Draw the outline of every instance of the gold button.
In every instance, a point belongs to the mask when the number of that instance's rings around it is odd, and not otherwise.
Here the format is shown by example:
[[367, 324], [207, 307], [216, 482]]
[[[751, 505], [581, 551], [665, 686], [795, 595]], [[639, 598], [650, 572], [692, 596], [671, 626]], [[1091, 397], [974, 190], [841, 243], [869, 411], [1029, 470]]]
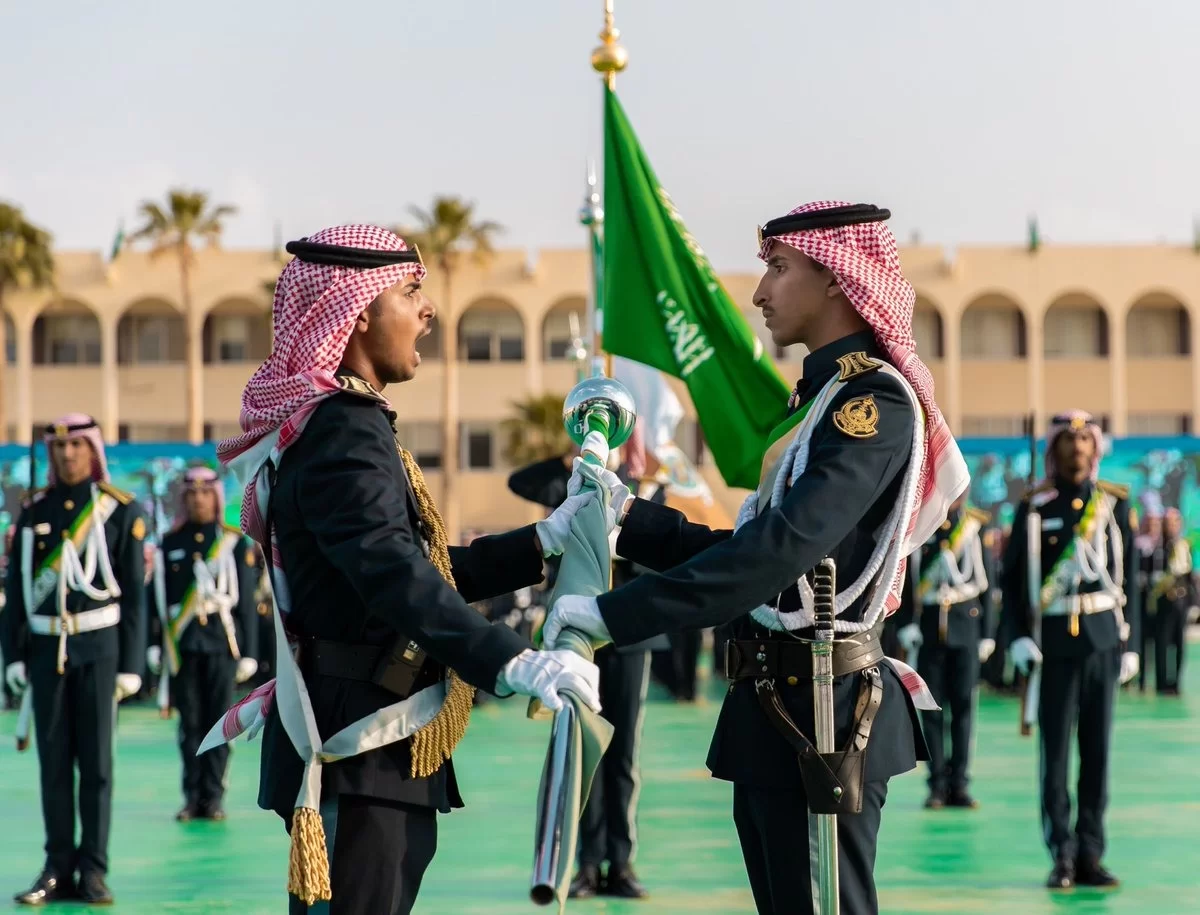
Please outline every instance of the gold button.
[[37, 545], [37, 549], [42, 550], [46, 549], [45, 548], [45, 542], [43, 541], [38, 541]]
[[796, 686], [798, 683], [798, 678], [794, 676], [790, 676], [786, 679], [789, 686]]
[[195, 542], [199, 543], [204, 541], [204, 536], [202, 532], [197, 532], [194, 536]]
[[948, 519], [942, 523], [941, 528], [943, 530], [950, 530], [951, 525]]
[[69, 511], [73, 510], [75, 508], [75, 504], [72, 500], [68, 499], [64, 501], [64, 508]]
[[1083, 501], [1078, 497], [1072, 500], [1071, 505], [1072, 509], [1079, 510], [1083, 508]]
[[194, 552], [193, 554], [193, 558], [194, 560], [198, 560], [202, 559], [202, 554], [199, 552]]
[[1048, 542], [1052, 545], [1057, 544], [1058, 540], [1057, 536], [1052, 535], [1048, 538]]
[[976, 607], [971, 607], [969, 611], [969, 617], [977, 617], [979, 614], [979, 609]]

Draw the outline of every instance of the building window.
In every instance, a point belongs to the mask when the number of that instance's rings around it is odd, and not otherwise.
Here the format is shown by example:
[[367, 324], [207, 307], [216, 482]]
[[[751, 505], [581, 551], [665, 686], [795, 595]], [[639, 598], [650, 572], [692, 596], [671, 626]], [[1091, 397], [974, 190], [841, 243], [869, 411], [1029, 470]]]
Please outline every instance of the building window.
[[577, 337], [582, 341], [585, 334], [585, 326], [587, 319], [587, 303], [580, 299], [572, 303], [564, 303], [554, 306], [546, 316], [543, 323], [543, 331], [544, 359], [551, 361], [565, 361], [573, 358], [573, 341]]
[[963, 360], [1006, 360], [1023, 358], [1025, 354], [1024, 325], [1021, 313], [1013, 308], [976, 306], [968, 309], [963, 315], [961, 322], [961, 351]]
[[939, 313], [928, 308], [918, 308], [913, 314], [913, 335], [918, 353], [925, 359], [943, 359], [943, 350], [942, 323]]
[[441, 425], [436, 422], [412, 422], [397, 424], [397, 439], [412, 455], [418, 466], [425, 470], [436, 470], [442, 468], [442, 444]]
[[1107, 324], [1104, 313], [1098, 308], [1078, 308], [1058, 307], [1049, 309], [1044, 318], [1044, 354], [1046, 358], [1063, 358], [1086, 359], [1107, 356]]
[[978, 437], [1019, 437], [1027, 434], [1026, 424], [1028, 420], [1023, 416], [964, 416], [962, 420], [962, 430], [961, 437], [965, 438]]
[[15, 365], [17, 358], [16, 351], [17, 347], [16, 332], [15, 326], [11, 318], [6, 314], [4, 315], [5, 331], [5, 351], [6, 361], [8, 365]]
[[467, 470], [490, 470], [496, 465], [493, 429], [489, 426], [478, 424], [464, 424], [461, 433], [461, 464]]
[[48, 315], [36, 319], [34, 331], [34, 363], [57, 365], [99, 365], [101, 361], [100, 327], [98, 322], [92, 315]]
[[1127, 434], [1131, 436], [1175, 436], [1189, 434], [1190, 417], [1186, 415], [1170, 414], [1150, 414], [1132, 414], [1128, 415]]
[[521, 361], [524, 357], [524, 326], [520, 315], [512, 308], [498, 308], [476, 307], [468, 310], [461, 319], [458, 334], [458, 357], [469, 362], [506, 361]]
[[251, 330], [249, 317], [241, 315], [221, 315], [213, 318], [213, 335], [217, 362], [240, 362], [249, 360]]
[[140, 364], [157, 364], [183, 362], [186, 358], [182, 319], [164, 315], [126, 315], [119, 321], [117, 339], [118, 363], [123, 365]]
[[1127, 355], [1132, 358], [1174, 357], [1188, 355], [1190, 347], [1188, 314], [1181, 308], [1141, 307], [1131, 310], [1127, 320]]

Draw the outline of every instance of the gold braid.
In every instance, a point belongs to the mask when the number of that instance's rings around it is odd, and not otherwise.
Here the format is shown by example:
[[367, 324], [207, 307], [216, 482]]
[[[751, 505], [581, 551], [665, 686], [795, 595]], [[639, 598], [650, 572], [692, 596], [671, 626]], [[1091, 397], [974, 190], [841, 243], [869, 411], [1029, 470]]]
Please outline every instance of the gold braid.
[[[450, 756], [467, 729], [475, 690], [453, 671], [448, 669], [448, 689], [442, 707], [433, 720], [411, 736], [412, 777], [428, 777], [438, 770]], [[442, 519], [430, 494], [421, 470], [411, 454], [397, 443], [397, 447], [415, 494], [420, 514], [430, 541], [430, 561], [450, 586], [455, 587], [448, 547], [448, 538]]]

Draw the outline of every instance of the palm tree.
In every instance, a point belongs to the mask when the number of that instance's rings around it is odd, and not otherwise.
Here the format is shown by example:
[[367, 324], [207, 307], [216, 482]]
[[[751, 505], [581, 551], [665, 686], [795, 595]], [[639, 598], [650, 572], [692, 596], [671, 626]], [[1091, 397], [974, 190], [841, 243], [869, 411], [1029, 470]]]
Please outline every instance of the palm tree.
[[[492, 237], [503, 230], [498, 223], [487, 221], [474, 222], [474, 204], [455, 197], [437, 196], [428, 212], [415, 206], [409, 209], [418, 224], [410, 230], [398, 229], [397, 233], [419, 248], [423, 258], [428, 258], [436, 267], [441, 277], [442, 293], [439, 305], [445, 315], [452, 315], [452, 278], [463, 257], [468, 256], [478, 262], [484, 262], [492, 252]], [[456, 491], [458, 463], [457, 364], [457, 336], [446, 324], [442, 341], [443, 377], [443, 483], [442, 498], [445, 526], [453, 541], [461, 535], [460, 515]]]
[[207, 192], [176, 189], [169, 190], [165, 208], [152, 201], [144, 201], [139, 208], [145, 224], [130, 236], [130, 241], [149, 240], [152, 245], [150, 256], [155, 258], [165, 253], [174, 253], [179, 262], [181, 283], [181, 298], [184, 314], [188, 373], [187, 394], [188, 439], [194, 444], [203, 440], [203, 414], [201, 398], [201, 372], [202, 348], [194, 327], [194, 317], [191, 297], [190, 272], [195, 256], [193, 242], [203, 240], [210, 246], [216, 245], [223, 230], [223, 220], [237, 212], [235, 207], [228, 205], [209, 207]]
[[503, 454], [507, 463], [518, 467], [565, 454], [571, 450], [572, 444], [563, 422], [563, 404], [565, 397], [560, 394], [542, 394], [512, 404], [517, 415], [506, 419], [501, 423], [505, 436]]
[[[37, 289], [53, 286], [55, 269], [52, 251], [52, 234], [27, 221], [21, 209], [11, 204], [0, 202], [0, 354], [7, 354], [5, 297], [8, 291], [23, 288]], [[8, 423], [4, 411], [4, 399], [2, 386], [3, 372], [0, 372], [0, 442], [7, 442]]]

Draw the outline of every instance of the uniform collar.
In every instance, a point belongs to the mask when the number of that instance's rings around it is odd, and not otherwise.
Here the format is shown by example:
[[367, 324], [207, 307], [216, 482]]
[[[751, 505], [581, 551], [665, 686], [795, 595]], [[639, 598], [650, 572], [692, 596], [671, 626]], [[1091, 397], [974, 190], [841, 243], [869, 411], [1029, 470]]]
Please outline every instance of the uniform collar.
[[64, 497], [72, 500], [79, 504], [90, 498], [93, 481], [89, 478], [78, 484], [70, 485], [64, 483], [60, 481], [56, 483], [55, 492], [59, 493]]
[[797, 383], [790, 408], [794, 409], [811, 398], [828, 380], [841, 371], [838, 359], [851, 353], [862, 352], [871, 358], [880, 359], [886, 358], [875, 340], [873, 331], [869, 329], [843, 337], [810, 352], [803, 360], [803, 375]]
[[1061, 476], [1056, 476], [1054, 480], [1055, 489], [1061, 494], [1068, 495], [1078, 495], [1089, 492], [1092, 487], [1092, 480], [1085, 478], [1082, 483], [1075, 483]]

